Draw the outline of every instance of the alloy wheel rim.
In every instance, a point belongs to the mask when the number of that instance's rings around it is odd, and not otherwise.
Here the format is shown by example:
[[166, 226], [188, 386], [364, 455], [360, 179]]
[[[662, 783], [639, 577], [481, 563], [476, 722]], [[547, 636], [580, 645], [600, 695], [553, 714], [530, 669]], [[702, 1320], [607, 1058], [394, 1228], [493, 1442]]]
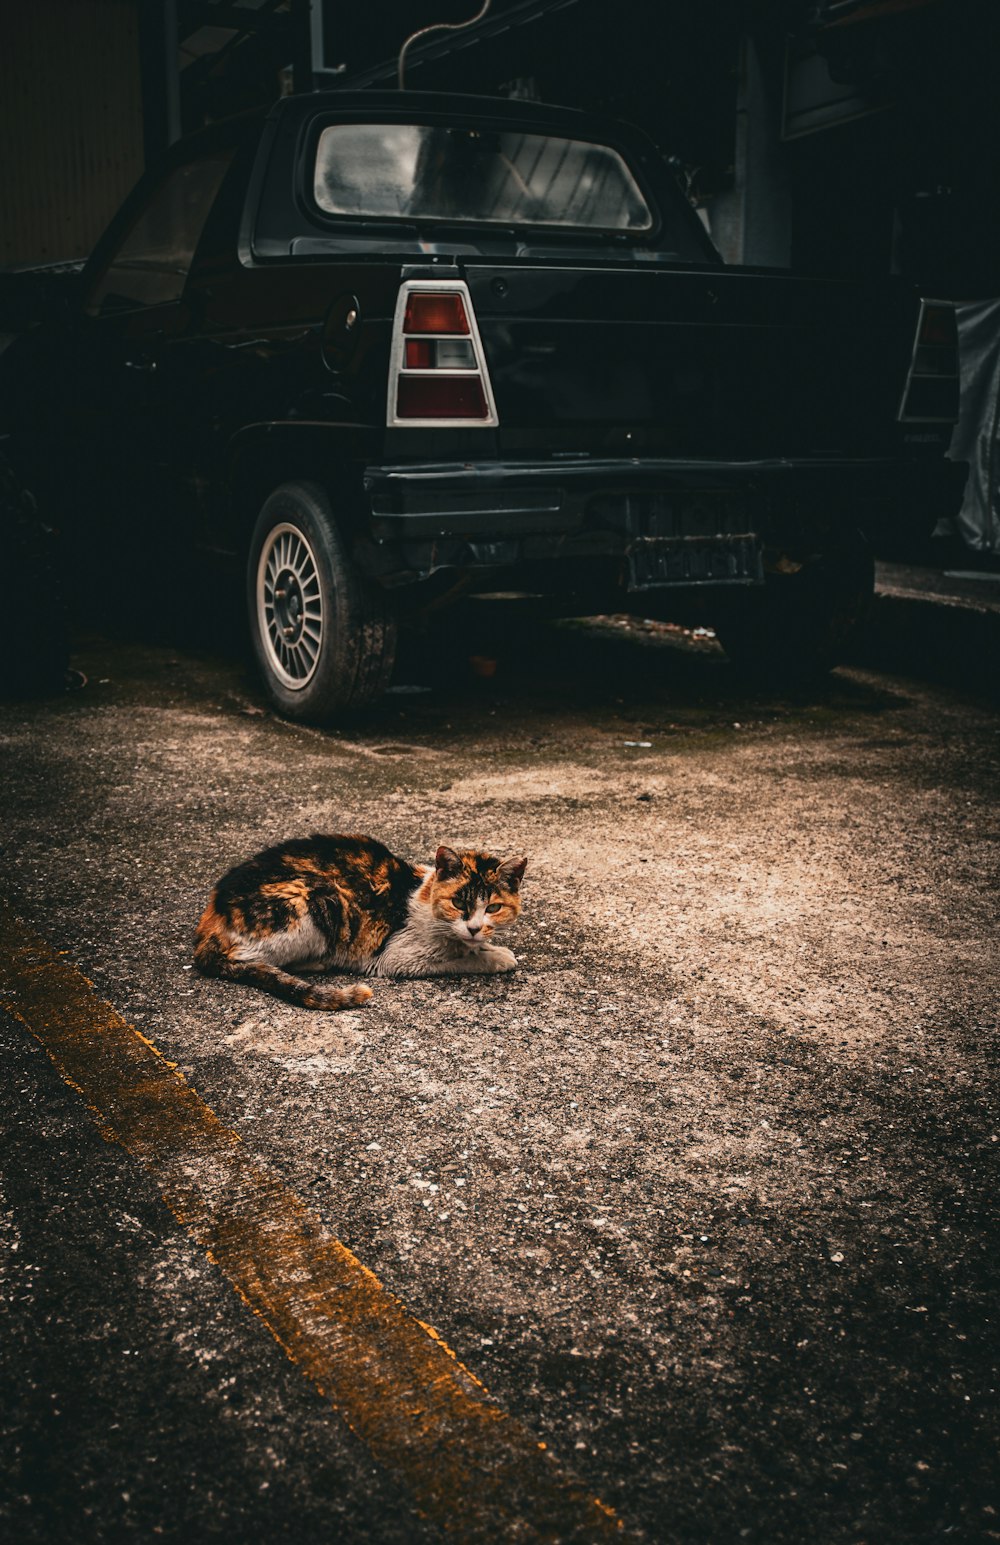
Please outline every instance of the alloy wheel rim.
[[271, 671], [282, 685], [291, 690], [302, 690], [309, 684], [318, 667], [323, 638], [324, 620], [323, 596], [315, 554], [308, 540], [299, 527], [283, 522], [271, 530], [261, 552], [257, 569], [256, 595], [259, 632]]

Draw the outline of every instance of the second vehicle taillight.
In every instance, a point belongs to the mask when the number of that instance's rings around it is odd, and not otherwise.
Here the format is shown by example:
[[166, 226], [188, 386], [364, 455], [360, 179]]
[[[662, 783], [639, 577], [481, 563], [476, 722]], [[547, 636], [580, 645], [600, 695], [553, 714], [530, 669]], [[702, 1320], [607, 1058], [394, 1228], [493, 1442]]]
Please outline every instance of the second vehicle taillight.
[[950, 302], [922, 299], [915, 341], [898, 417], [903, 422], [956, 422], [959, 410], [959, 363], [957, 329], [954, 306]]
[[462, 281], [412, 280], [402, 284], [395, 313], [388, 389], [387, 422], [390, 426], [427, 427], [493, 427], [498, 421], [484, 353], [467, 285]]

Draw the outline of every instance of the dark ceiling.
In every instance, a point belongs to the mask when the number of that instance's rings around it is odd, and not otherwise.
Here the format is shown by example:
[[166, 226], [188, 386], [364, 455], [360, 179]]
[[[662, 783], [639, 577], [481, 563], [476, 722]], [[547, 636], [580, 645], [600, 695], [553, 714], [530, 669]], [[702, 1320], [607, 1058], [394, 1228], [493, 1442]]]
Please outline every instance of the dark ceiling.
[[[686, 160], [726, 162], [731, 156], [738, 34], [749, 0], [662, 0], [654, 6], [643, 0], [493, 0], [488, 16], [469, 31], [432, 33], [409, 52], [406, 85], [413, 89], [459, 89], [472, 92], [533, 94], [550, 101], [593, 108], [643, 123], [667, 152]], [[317, 83], [395, 85], [398, 53], [410, 34], [438, 23], [457, 23], [476, 15], [478, 0], [381, 0], [373, 5], [324, 0], [315, 21], [306, 0], [178, 0], [181, 123], [185, 131], [274, 96], [284, 66], [297, 66], [283, 79], [286, 89], [317, 72]]]

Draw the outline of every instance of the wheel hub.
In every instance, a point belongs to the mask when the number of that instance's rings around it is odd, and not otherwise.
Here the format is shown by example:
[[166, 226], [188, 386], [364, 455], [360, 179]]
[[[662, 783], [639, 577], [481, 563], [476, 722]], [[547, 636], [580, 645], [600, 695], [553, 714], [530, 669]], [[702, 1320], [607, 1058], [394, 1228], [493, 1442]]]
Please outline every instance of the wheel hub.
[[297, 576], [291, 569], [281, 569], [276, 579], [274, 594], [274, 609], [275, 623], [281, 635], [289, 646], [297, 645], [302, 636], [305, 610], [302, 592]]

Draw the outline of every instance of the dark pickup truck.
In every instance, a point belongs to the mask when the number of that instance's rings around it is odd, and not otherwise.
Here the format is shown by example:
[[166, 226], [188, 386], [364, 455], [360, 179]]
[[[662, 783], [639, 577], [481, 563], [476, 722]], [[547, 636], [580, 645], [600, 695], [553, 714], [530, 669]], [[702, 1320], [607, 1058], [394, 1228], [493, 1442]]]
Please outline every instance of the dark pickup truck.
[[[848, 283], [724, 265], [656, 149], [635, 129], [539, 104], [427, 94], [341, 91], [288, 97], [266, 114], [222, 124], [182, 144], [136, 189], [81, 272], [35, 286], [45, 300], [0, 357], [0, 425], [11, 464], [65, 539], [74, 570], [105, 586], [141, 585], [144, 558], [184, 585], [211, 552], [240, 562], [256, 654], [270, 698], [285, 715], [318, 720], [366, 702], [388, 684], [399, 620], [466, 594], [532, 593], [568, 614], [613, 610], [713, 624], [736, 659], [798, 670], [831, 664], [872, 589], [869, 538], [894, 529], [918, 529], [956, 507], [966, 471], [944, 457], [958, 405], [953, 310], [894, 279]], [[0, 283], [0, 333], [18, 299]]]

